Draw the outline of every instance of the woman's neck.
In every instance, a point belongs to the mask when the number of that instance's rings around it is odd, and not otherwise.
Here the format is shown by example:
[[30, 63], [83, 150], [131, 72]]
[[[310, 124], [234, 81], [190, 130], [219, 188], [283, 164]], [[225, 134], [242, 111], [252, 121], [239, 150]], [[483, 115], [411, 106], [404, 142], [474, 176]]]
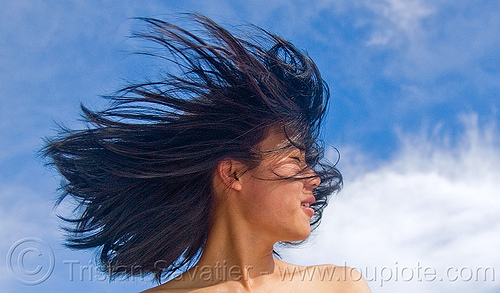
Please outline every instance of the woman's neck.
[[213, 223], [202, 255], [196, 266], [187, 272], [197, 279], [203, 281], [207, 281], [212, 284], [221, 283], [227, 281], [235, 281], [239, 282], [246, 288], [257, 286], [264, 280], [273, 275], [275, 268], [275, 261], [273, 257], [273, 240], [263, 238], [263, 234], [253, 228], [249, 227], [247, 222], [238, 220], [238, 217], [232, 217], [227, 213], [221, 212], [226, 215], [220, 214], [216, 217], [217, 221]]

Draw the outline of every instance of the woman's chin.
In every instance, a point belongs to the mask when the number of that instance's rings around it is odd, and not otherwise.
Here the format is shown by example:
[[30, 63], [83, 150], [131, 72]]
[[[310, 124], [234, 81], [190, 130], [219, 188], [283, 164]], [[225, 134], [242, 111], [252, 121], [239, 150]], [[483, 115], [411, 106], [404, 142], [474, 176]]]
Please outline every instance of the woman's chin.
[[283, 242], [294, 242], [306, 240], [309, 236], [311, 232], [311, 229], [309, 225], [307, 228], [300, 229], [303, 231], [294, 231], [296, 232], [292, 235], [290, 235], [284, 239], [287, 239], [285, 240], [280, 240]]

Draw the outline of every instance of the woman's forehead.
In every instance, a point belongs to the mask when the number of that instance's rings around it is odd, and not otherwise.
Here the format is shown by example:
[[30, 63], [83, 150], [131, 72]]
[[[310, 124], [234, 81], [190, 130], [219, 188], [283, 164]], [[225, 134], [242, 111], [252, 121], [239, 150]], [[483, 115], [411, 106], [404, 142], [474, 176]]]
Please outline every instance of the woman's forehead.
[[304, 151], [301, 150], [295, 146], [285, 134], [283, 131], [269, 131], [266, 137], [257, 145], [257, 149], [261, 154], [266, 155], [277, 155], [281, 156], [286, 155], [293, 155], [300, 156], [304, 155]]
[[267, 135], [257, 146], [258, 150], [263, 152], [272, 151], [285, 147], [285, 146], [290, 144], [287, 138], [283, 132], [269, 131]]

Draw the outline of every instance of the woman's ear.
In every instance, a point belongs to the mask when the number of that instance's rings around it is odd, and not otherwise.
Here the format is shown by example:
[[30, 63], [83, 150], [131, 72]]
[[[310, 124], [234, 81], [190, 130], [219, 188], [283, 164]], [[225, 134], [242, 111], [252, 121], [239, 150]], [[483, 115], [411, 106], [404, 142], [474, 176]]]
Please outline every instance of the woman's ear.
[[239, 174], [242, 174], [245, 167], [246, 166], [242, 163], [231, 159], [227, 159], [222, 161], [218, 163], [217, 169], [216, 176], [218, 176], [223, 183], [226, 186], [237, 191], [242, 191], [242, 184], [239, 177]]

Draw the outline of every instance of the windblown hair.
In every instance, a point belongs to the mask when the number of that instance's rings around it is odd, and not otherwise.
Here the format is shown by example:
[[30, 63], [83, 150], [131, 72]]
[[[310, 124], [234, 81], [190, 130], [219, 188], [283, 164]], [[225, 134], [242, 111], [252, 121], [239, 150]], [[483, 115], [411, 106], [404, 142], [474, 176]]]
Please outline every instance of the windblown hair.
[[[238, 160], [247, 164], [248, 168], [255, 168], [265, 154], [256, 150], [256, 145], [265, 138], [270, 129], [279, 127], [289, 139], [288, 147], [295, 146], [305, 151], [307, 163], [322, 180], [320, 186], [313, 191], [317, 202], [311, 207], [316, 211], [311, 220], [312, 229], [318, 225], [329, 196], [341, 188], [342, 176], [333, 164], [323, 162], [323, 148], [318, 139], [319, 128], [329, 99], [328, 89], [313, 61], [287, 41], [264, 30], [253, 27], [257, 32], [252, 38], [237, 37], [204, 16], [192, 15], [193, 23], [199, 27], [196, 34], [170, 23], [155, 19], [143, 18], [149, 28], [137, 36], [155, 42], [163, 51], [157, 55], [168, 60], [173, 67], [157, 80], [129, 86], [111, 96], [109, 106], [99, 112], [81, 106], [88, 128], [78, 130], [62, 129], [59, 136], [47, 139], [43, 153], [64, 177], [58, 204], [68, 197], [76, 200], [78, 204], [73, 218], [62, 217], [67, 223], [67, 246], [79, 249], [100, 247], [100, 265], [112, 276], [146, 274], [153, 273], [158, 281], [177, 272], [184, 266], [192, 264], [202, 252], [210, 227], [210, 219], [213, 206], [213, 177], [218, 163], [227, 158]], [[304, 178], [298, 174], [291, 178], [278, 178], [285, 180], [300, 180]]]

